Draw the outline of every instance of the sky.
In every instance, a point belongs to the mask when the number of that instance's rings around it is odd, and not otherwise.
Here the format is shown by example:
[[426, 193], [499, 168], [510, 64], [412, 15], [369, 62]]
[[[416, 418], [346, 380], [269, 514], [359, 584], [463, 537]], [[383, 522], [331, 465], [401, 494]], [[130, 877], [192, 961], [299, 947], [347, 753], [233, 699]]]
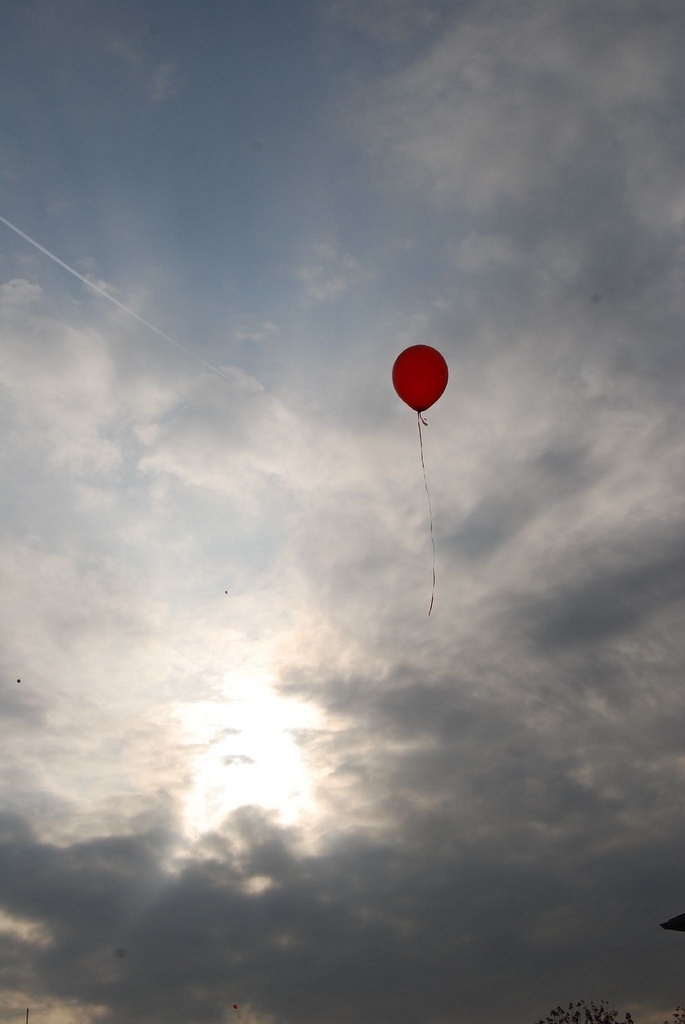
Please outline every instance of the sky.
[[[685, 936], [658, 927], [685, 909], [685, 404], [685, 7], [680, 0], [391, 0], [6, 0], [0, 44], [0, 933], [0, 1020], [63, 1024], [534, 1024], [560, 1003], [603, 999], [642, 1024], [661, 1024], [685, 998]], [[432, 548], [415, 413], [392, 390], [394, 359], [413, 344], [434, 345], [446, 358], [451, 379], [422, 432], [436, 555], [435, 603], [430, 615]]]

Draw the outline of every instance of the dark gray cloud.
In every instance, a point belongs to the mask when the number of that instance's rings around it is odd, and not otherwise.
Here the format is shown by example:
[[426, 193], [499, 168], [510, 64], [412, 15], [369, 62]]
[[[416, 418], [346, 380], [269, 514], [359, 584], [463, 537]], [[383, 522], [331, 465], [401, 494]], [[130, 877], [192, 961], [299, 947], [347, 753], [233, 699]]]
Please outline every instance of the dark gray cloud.
[[254, 759], [246, 755], [234, 754], [225, 756], [222, 760], [225, 765], [238, 765], [255, 764]]
[[523, 498], [508, 497], [498, 499], [493, 497], [485, 498], [469, 513], [461, 524], [456, 536], [450, 539], [457, 549], [465, 558], [475, 560], [486, 557], [513, 537], [532, 517], [532, 509]]
[[[406, 1014], [434, 1021], [456, 1016], [485, 1024], [494, 1014], [522, 1022], [564, 998], [589, 993], [628, 1001], [636, 989], [644, 999], [678, 998], [679, 968], [656, 924], [671, 910], [679, 879], [679, 774], [660, 763], [658, 715], [644, 716], [645, 742], [639, 748], [618, 715], [598, 720], [589, 702], [576, 720], [543, 732], [515, 698], [501, 707], [464, 691], [455, 677], [428, 684], [403, 682], [374, 699], [348, 687], [343, 704], [356, 700], [365, 716], [367, 780], [357, 786], [352, 798], [372, 800], [378, 820], [393, 820], [378, 835], [342, 834], [317, 853], [302, 851], [296, 831], [280, 828], [258, 809], [235, 811], [217, 834], [171, 869], [165, 863], [175, 838], [167, 832], [129, 835], [56, 847], [39, 841], [20, 817], [4, 817], [0, 850], [3, 908], [17, 917], [44, 926], [52, 941], [5, 940], [4, 977], [9, 988], [28, 983], [36, 1003], [59, 998], [105, 1007], [105, 1019], [223, 1019], [232, 1001], [286, 1021], [378, 1021]], [[340, 705], [340, 683], [330, 682], [330, 700]], [[268, 880], [255, 892], [246, 887], [253, 878]], [[574, 980], [562, 962], [572, 958]]]
[[680, 613], [685, 603], [685, 540], [681, 535], [671, 536], [662, 531], [644, 531], [629, 540], [598, 540], [594, 553], [586, 552], [586, 557], [581, 563], [579, 551], [566, 564], [568, 576], [558, 575], [554, 589], [545, 589], [541, 595], [528, 602], [520, 600], [521, 610], [529, 604], [521, 618], [523, 629], [527, 618], [534, 639], [543, 648], [581, 648], [587, 645], [600, 645], [613, 638], [639, 634], [648, 624], [673, 610]]

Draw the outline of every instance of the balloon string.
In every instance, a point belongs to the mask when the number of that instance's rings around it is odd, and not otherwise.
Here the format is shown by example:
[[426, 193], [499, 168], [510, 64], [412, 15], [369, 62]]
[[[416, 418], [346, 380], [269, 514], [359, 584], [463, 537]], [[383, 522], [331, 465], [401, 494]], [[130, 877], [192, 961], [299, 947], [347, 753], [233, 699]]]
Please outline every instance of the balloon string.
[[423, 447], [422, 432], [421, 425], [427, 426], [428, 424], [426, 419], [422, 417], [420, 410], [417, 414], [418, 431], [419, 433], [421, 461], [423, 471], [424, 483], [428, 501], [430, 524], [430, 533], [432, 548], [432, 588], [431, 599], [428, 614], [430, 617], [434, 601], [436, 577], [435, 572], [436, 553], [433, 529], [433, 523], [431, 499], [427, 481], [424, 458]]

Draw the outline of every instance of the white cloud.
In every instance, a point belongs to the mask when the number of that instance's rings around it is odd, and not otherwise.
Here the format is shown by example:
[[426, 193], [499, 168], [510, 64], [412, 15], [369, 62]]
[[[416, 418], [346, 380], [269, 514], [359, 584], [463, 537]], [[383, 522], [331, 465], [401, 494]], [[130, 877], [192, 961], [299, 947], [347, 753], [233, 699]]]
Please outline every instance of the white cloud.
[[153, 103], [159, 103], [170, 99], [179, 91], [174, 76], [175, 69], [173, 63], [167, 62], [158, 65], [154, 71], [150, 85], [150, 98]]
[[23, 278], [15, 278], [7, 282], [0, 285], [0, 306], [6, 307], [19, 306], [27, 306], [36, 303], [42, 296], [42, 289], [39, 285], [34, 284]]
[[141, 62], [141, 56], [139, 48], [129, 39], [124, 38], [121, 34], [117, 34], [112, 36], [106, 45], [108, 50], [120, 58], [131, 66], [138, 66]]
[[[650, 121], [639, 113], [655, 103], [662, 112], [667, 90], [680, 65], [681, 51], [677, 36], [664, 21], [645, 22], [636, 7], [620, 19], [612, 16], [626, 6], [612, 3], [591, 9], [587, 4], [562, 3], [534, 5], [516, 2], [469, 7], [427, 53], [383, 82], [359, 119], [366, 139], [390, 178], [424, 191], [439, 203], [457, 204], [473, 210], [488, 210], [501, 199], [522, 200], [552, 186], [584, 146], [591, 166], [597, 144], [617, 143], [630, 156], [647, 142]], [[667, 188], [681, 196], [682, 174], [675, 175], [676, 154], [663, 154], [671, 168]], [[683, 198], [672, 198], [679, 209]]]
[[251, 314], [248, 314], [238, 317], [236, 324], [231, 333], [234, 340], [239, 341], [262, 341], [279, 333], [279, 328], [274, 324], [268, 321], [263, 320]]
[[369, 273], [363, 269], [357, 260], [349, 254], [339, 252], [334, 246], [327, 244], [320, 244], [315, 247], [316, 260], [301, 267], [296, 271], [296, 276], [302, 285], [305, 301], [310, 304], [324, 303], [338, 298], [351, 288], [356, 286], [369, 279]]
[[[22, 417], [25, 436], [51, 457], [55, 464], [68, 465], [80, 472], [93, 471], [98, 473], [111, 471], [118, 463], [120, 457], [116, 446], [106, 435], [105, 428], [114, 411], [111, 390], [113, 364], [103, 338], [92, 331], [75, 329], [56, 323], [47, 316], [34, 314], [26, 307], [14, 303], [0, 320], [4, 338], [4, 359], [2, 369], [2, 382], [13, 396]], [[21, 299], [35, 298], [35, 292], [21, 287], [18, 292]], [[22, 319], [11, 315], [18, 307], [25, 313]]]

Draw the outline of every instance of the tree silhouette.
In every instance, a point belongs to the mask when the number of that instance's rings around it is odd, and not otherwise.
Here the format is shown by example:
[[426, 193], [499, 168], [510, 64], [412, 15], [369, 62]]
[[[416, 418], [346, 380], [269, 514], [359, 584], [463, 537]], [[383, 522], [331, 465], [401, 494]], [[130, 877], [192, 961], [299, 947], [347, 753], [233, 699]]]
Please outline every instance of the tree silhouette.
[[[569, 1004], [567, 1010], [560, 1006], [550, 1011], [547, 1017], [535, 1023], [538, 1024], [635, 1024], [630, 1013], [626, 1013], [625, 1017], [619, 1019], [617, 1010], [609, 1009], [602, 999], [598, 1007], [591, 1001], [589, 1008], [585, 1001]], [[685, 1024], [685, 1017], [677, 1019], [673, 1024]]]
[[[585, 1002], [581, 1001], [574, 1004], [570, 1002], [567, 1010], [559, 1006], [551, 1011], [546, 1018], [540, 1020], [535, 1024], [636, 1024], [628, 1011], [623, 1019], [619, 1019], [617, 1010], [610, 1010], [602, 1000], [598, 1006], [591, 1002], [589, 1008]], [[685, 1007], [678, 1005], [672, 1015], [672, 1019], [663, 1024], [685, 1024]]]

